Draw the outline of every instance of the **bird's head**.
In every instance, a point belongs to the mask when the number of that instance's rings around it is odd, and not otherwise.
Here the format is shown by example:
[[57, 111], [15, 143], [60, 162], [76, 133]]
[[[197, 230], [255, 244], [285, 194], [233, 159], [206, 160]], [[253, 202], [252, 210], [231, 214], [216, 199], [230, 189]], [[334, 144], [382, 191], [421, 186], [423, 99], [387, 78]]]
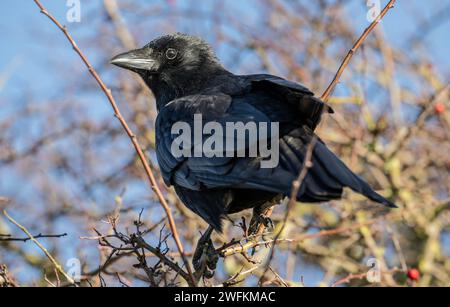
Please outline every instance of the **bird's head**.
[[[225, 71], [209, 45], [202, 39], [184, 34], [178, 33], [177, 34], [167, 35], [157, 38], [142, 48], [123, 53], [113, 58], [110, 63], [123, 68], [138, 73], [157, 96], [159, 93], [166, 95], [170, 92], [176, 92], [177, 96], [181, 94], [189, 94], [190, 88], [196, 86], [200, 86], [211, 77], [212, 74]], [[173, 99], [177, 97], [169, 97]]]

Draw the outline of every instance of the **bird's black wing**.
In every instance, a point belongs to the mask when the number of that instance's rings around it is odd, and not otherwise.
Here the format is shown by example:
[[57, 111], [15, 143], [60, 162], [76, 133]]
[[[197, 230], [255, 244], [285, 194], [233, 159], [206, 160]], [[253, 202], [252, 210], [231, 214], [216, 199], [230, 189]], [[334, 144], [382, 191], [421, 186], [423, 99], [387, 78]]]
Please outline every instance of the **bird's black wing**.
[[[242, 76], [251, 82], [252, 91], [262, 91], [266, 93], [277, 97], [276, 102], [294, 107], [296, 118], [301, 121], [314, 131], [321, 119], [322, 113], [334, 113], [334, 110], [330, 106], [314, 96], [313, 92], [303, 85], [274, 76], [262, 74], [263, 75], [254, 75]], [[284, 107], [281, 104], [280, 107]]]
[[[248, 166], [252, 158], [237, 158], [238, 145], [232, 148], [232, 152], [227, 154], [226, 139], [235, 137], [234, 143], [238, 143], [240, 138], [244, 139], [245, 149], [257, 145], [250, 143], [246, 135], [229, 135], [224, 133], [224, 152], [223, 157], [213, 157], [209, 158], [204, 155], [195, 158], [193, 150], [196, 144], [194, 139], [189, 145], [192, 149], [191, 156], [175, 157], [172, 147], [179, 135], [172, 133], [172, 127], [179, 122], [187, 123], [191, 128], [192, 135], [195, 128], [194, 119], [195, 114], [201, 114], [203, 123], [214, 122], [220, 125], [225, 133], [227, 123], [241, 123], [246, 124], [250, 122], [258, 124], [262, 122], [270, 124], [270, 118], [252, 105], [244, 101], [247, 99], [239, 98], [233, 102], [233, 97], [220, 93], [215, 94], [190, 96], [175, 100], [161, 109], [156, 122], [156, 153], [163, 177], [167, 185], [178, 185], [188, 189], [195, 190], [210, 189], [228, 187], [241, 183], [247, 172], [243, 168], [240, 172], [236, 170], [237, 165]], [[266, 138], [278, 137], [278, 135], [271, 136], [269, 131]], [[254, 162], [255, 168], [259, 166], [259, 160]]]
[[[182, 166], [190, 159], [185, 156], [179, 157], [175, 157], [172, 151], [172, 146], [177, 136], [178, 135], [172, 134], [172, 129], [175, 124], [179, 122], [187, 123], [191, 127], [193, 132], [194, 126], [194, 114], [201, 114], [204, 120], [215, 120], [223, 117], [231, 103], [231, 97], [226, 95], [197, 95], [175, 100], [171, 102], [159, 111], [156, 123], [156, 151], [163, 178], [167, 185], [177, 184], [189, 189], [196, 190], [201, 190], [201, 183], [191, 176], [189, 169]], [[205, 161], [219, 176], [221, 169], [227, 165], [229, 159], [212, 159]], [[192, 148], [196, 144], [192, 144]]]
[[[225, 130], [226, 123], [270, 122], [270, 118], [250, 104], [243, 102], [234, 103], [231, 96], [216, 92], [215, 94], [190, 96], [175, 100], [161, 109], [156, 122], [156, 152], [162, 175], [166, 184], [175, 187], [178, 195], [189, 208], [218, 230], [220, 229], [220, 222], [232, 197], [229, 190], [233, 188], [244, 188], [247, 179], [254, 182], [253, 188], [257, 185], [263, 185], [262, 181], [265, 181], [265, 186], [271, 186], [271, 170], [259, 171], [259, 160], [252, 158], [236, 158], [236, 154], [220, 157], [175, 157], [172, 147], [178, 135], [172, 133], [172, 127], [179, 122], [187, 123], [194, 131], [194, 118], [195, 114], [201, 114], [203, 123], [216, 122]], [[193, 139], [189, 145], [193, 149], [196, 144]], [[246, 148], [256, 145], [245, 142]], [[280, 187], [272, 189], [279, 194]], [[238, 139], [246, 135], [237, 135]], [[284, 177], [289, 176], [288, 172], [285, 172]], [[271, 137], [269, 132], [266, 137]]]

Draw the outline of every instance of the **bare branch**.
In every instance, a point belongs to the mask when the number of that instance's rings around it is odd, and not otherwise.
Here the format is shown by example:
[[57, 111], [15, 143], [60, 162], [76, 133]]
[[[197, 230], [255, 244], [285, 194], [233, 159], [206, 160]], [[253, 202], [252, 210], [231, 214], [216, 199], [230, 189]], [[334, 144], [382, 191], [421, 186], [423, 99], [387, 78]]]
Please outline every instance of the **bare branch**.
[[[11, 236], [13, 235], [5, 234], [0, 234], [0, 241], [5, 242], [19, 241], [20, 242], [26, 242], [30, 240], [32, 239], [30, 237], [26, 238], [16, 238]], [[46, 238], [59, 238], [67, 236], [67, 233], [62, 234], [50, 235], [40, 234], [33, 236], [35, 239]]]
[[57, 260], [49, 253], [47, 249], [36, 240], [27, 229], [16, 221], [11, 217], [9, 215], [5, 209], [3, 213], [6, 218], [20, 229], [28, 236], [30, 240], [38, 246], [44, 253], [51, 262], [57, 271], [61, 273], [71, 285], [76, 285], [76, 283], [73, 278], [68, 275], [64, 270]]
[[335, 76], [333, 80], [323, 94], [321, 98], [324, 101], [328, 101], [331, 95], [339, 81], [343, 73], [356, 51], [358, 50], [369, 35], [375, 28], [382, 19], [388, 12], [388, 11], [394, 7], [396, 0], [390, 0], [386, 7], [382, 10], [380, 14], [363, 33], [350, 50], [342, 63]]
[[179, 251], [182, 256], [183, 261], [189, 273], [191, 285], [196, 285], [195, 279], [193, 276], [192, 271], [184, 253], [184, 249], [175, 224], [171, 210], [158, 185], [157, 181], [141, 146], [140, 145], [136, 135], [135, 135], [122, 115], [114, 98], [111, 91], [102, 80], [97, 72], [90, 63], [84, 54], [78, 46], [68, 31], [66, 27], [61, 24], [54, 16], [50, 14], [40, 2], [39, 0], [34, 0], [34, 1], [41, 11], [41, 13], [48, 17], [64, 34], [69, 41], [75, 51], [80, 57], [102, 90], [105, 94], [113, 109], [115, 117], [118, 119], [131, 141], [144, 168], [151, 188], [157, 196], [168, 218], [170, 228], [176, 244]]

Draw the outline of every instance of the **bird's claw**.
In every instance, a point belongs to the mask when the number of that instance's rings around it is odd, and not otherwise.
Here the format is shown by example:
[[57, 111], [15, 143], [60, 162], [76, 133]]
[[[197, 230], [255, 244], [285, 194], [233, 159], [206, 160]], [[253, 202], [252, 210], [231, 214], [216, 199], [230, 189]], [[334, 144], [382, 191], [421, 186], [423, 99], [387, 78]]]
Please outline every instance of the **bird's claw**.
[[272, 229], [274, 228], [274, 224], [273, 220], [269, 217], [263, 214], [254, 214], [250, 222], [248, 233], [249, 236], [257, 235], [262, 225], [263, 226], [268, 229]]
[[219, 255], [216, 251], [213, 244], [211, 239], [207, 236], [203, 236], [198, 242], [193, 258], [193, 265], [195, 270], [198, 277], [203, 277], [208, 279], [212, 278], [217, 267], [217, 264], [219, 259]]

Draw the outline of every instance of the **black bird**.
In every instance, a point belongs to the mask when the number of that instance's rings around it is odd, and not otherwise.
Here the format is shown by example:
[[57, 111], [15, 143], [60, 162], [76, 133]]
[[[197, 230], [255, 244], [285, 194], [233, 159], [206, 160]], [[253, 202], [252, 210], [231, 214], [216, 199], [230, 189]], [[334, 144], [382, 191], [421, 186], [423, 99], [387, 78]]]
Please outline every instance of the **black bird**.
[[[324, 112], [333, 113], [332, 109], [302, 85], [271, 75], [234, 75], [223, 67], [208, 44], [198, 38], [183, 34], [173, 34], [157, 38], [141, 49], [135, 50], [116, 56], [111, 63], [139, 74], [155, 95], [158, 112], [156, 124], [156, 152], [161, 171], [166, 184], [174, 187], [178, 195], [187, 207], [200, 216], [216, 230], [221, 232], [221, 221], [224, 216], [254, 207], [254, 221], [259, 222], [267, 220], [262, 215], [265, 208], [275, 200], [290, 196], [293, 182], [301, 171], [308, 145], [315, 136], [314, 131]], [[181, 121], [193, 124], [194, 114], [202, 114], [204, 121], [218, 121], [222, 126], [226, 122], [279, 122], [279, 165], [273, 168], [261, 168], [261, 158], [215, 157], [174, 157], [171, 151], [171, 145], [176, 136], [171, 134], [171, 128], [177, 122]], [[348, 187], [374, 201], [390, 207], [396, 207], [393, 203], [376, 193], [368, 184], [355, 174], [318, 139], [313, 151], [312, 164], [296, 198], [299, 202], [318, 203], [341, 198], [344, 188]]]

